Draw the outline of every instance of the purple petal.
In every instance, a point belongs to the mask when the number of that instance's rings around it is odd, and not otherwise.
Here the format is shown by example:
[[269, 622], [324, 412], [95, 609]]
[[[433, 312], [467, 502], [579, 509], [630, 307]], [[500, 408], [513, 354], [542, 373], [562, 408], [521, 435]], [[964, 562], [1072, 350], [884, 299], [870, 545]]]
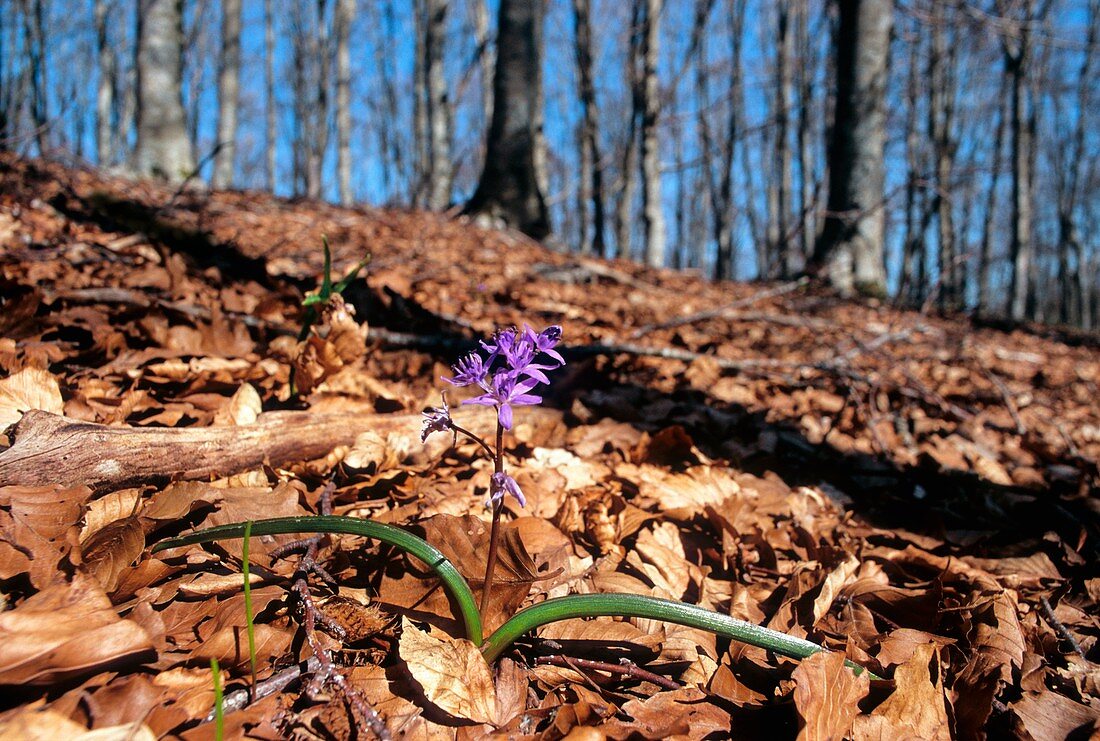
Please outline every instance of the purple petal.
[[555, 350], [551, 349], [544, 349], [541, 351], [559, 363], [559, 367], [566, 365], [566, 362], [559, 352]]
[[498, 413], [498, 418], [502, 427], [506, 430], [512, 430], [513, 414], [511, 406], [507, 402], [500, 405]]

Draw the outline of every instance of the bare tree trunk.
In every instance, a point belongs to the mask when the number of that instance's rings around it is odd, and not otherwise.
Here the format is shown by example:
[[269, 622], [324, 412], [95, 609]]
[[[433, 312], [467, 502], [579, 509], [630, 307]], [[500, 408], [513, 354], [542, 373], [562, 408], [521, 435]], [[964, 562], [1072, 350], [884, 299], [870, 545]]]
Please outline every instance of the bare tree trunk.
[[794, 246], [790, 239], [789, 220], [793, 177], [791, 172], [792, 162], [789, 140], [789, 115], [792, 89], [791, 56], [792, 36], [789, 29], [790, 23], [788, 2], [778, 2], [777, 7], [777, 29], [775, 108], [774, 167], [773, 180], [775, 184], [775, 211], [772, 215], [775, 239], [771, 249], [781, 278], [789, 278], [795, 272]]
[[376, 129], [379, 137], [379, 146], [382, 156], [382, 182], [389, 201], [393, 201], [395, 185], [405, 171], [404, 148], [402, 144], [404, 138], [390, 123], [399, 120], [398, 94], [395, 86], [394, 51], [397, 45], [397, 24], [392, 0], [388, 0], [382, 7], [381, 40], [374, 45], [376, 49], [375, 64], [380, 73], [382, 89], [382, 113]]
[[11, 129], [12, 114], [11, 110], [14, 98], [11, 70], [11, 60], [14, 54], [14, 22], [9, 15], [0, 14], [0, 152], [7, 151], [12, 134]]
[[795, 70], [795, 86], [798, 92], [799, 112], [797, 127], [797, 141], [799, 165], [799, 198], [798, 209], [800, 216], [799, 241], [799, 256], [803, 264], [810, 259], [815, 231], [815, 169], [812, 128], [814, 119], [813, 102], [813, 83], [814, 57], [810, 30], [809, 7], [807, 3], [795, 2], [793, 6], [796, 43], [798, 47], [798, 61]]
[[[550, 192], [548, 145], [545, 132], [545, 87], [540, 83], [537, 90], [537, 99], [534, 114], [534, 162], [535, 174], [539, 189], [544, 196]], [[540, 33], [536, 41], [538, 45], [537, 54], [539, 59], [545, 59], [545, 35]], [[545, 16], [548, 0], [536, 0], [541, 3], [540, 13]]]
[[22, 0], [23, 10], [24, 31], [30, 67], [29, 74], [31, 96], [30, 101], [34, 138], [40, 155], [46, 154], [49, 148], [49, 118], [47, 98], [47, 66], [44, 23], [44, 0]]
[[[700, 142], [702, 162], [698, 170], [700, 177], [696, 177], [696, 186], [701, 186], [712, 209], [718, 209], [718, 178], [715, 171], [716, 146], [708, 117], [711, 112], [709, 85], [707, 34], [707, 25], [716, 0], [695, 0], [688, 64], [693, 66], [696, 115], [696, 127]], [[706, 225], [701, 230], [696, 229], [694, 248], [689, 252], [688, 264], [693, 267], [702, 266], [705, 262]], [[677, 167], [681, 172], [681, 190], [685, 188], [686, 177], [682, 171], [683, 163], [678, 161]], [[682, 159], [682, 143], [678, 135], [676, 143], [678, 159]], [[690, 202], [693, 206], [698, 206], [700, 194], [697, 189]], [[710, 226], [719, 230], [718, 223], [722, 219], [716, 215]], [[693, 218], [699, 211], [693, 207]], [[703, 213], [704, 220], [709, 216]], [[681, 192], [681, 201], [685, 195]]]
[[215, 188], [232, 187], [235, 162], [240, 70], [241, 20], [241, 0], [222, 0], [221, 45], [218, 80], [218, 101], [217, 140], [212, 183]]
[[730, 99], [727, 110], [725, 135], [721, 142], [721, 158], [716, 199], [712, 205], [714, 234], [716, 250], [715, 279], [720, 280], [736, 278], [736, 255], [734, 251], [733, 232], [734, 215], [733, 176], [734, 159], [743, 130], [743, 86], [741, 53], [746, 5], [746, 0], [729, 0], [726, 7], [730, 45]]
[[1002, 165], [1004, 133], [1007, 115], [1004, 101], [1008, 78], [1003, 76], [1000, 88], [997, 124], [995, 130], [992, 148], [992, 161], [989, 182], [987, 188], [979, 255], [977, 278], [978, 289], [977, 310], [979, 314], [987, 313], [990, 307], [989, 294], [989, 274], [992, 261], [992, 251], [994, 220], [997, 206], [997, 189]]
[[1012, 319], [1020, 322], [1029, 315], [1033, 254], [1032, 215], [1032, 157], [1031, 106], [1027, 100], [1027, 77], [1030, 48], [1030, 28], [1035, 12], [1035, 0], [1023, 0], [1022, 20], [1006, 30], [1002, 37], [1004, 71], [1010, 82], [1010, 128], [1012, 147], [1011, 173], [1012, 177], [1012, 212], [1010, 246], [1011, 274], [1009, 292], [1009, 313]]
[[934, 206], [937, 214], [938, 240], [939, 301], [941, 308], [948, 311], [957, 310], [961, 305], [962, 295], [961, 266], [959, 262], [954, 239], [953, 202], [951, 187], [955, 145], [952, 137], [953, 119], [953, 70], [955, 58], [954, 44], [948, 49], [945, 34], [950, 20], [946, 17], [943, 5], [937, 4], [933, 11], [928, 75], [929, 85], [928, 133], [934, 151], [935, 177]]
[[590, 25], [591, 15], [590, 0], [573, 0], [575, 23], [575, 50], [578, 68], [579, 96], [583, 113], [581, 137], [582, 175], [581, 200], [583, 204], [581, 212], [586, 213], [589, 201], [592, 205], [591, 238], [586, 227], [587, 218], [582, 216], [582, 253], [603, 255], [605, 250], [604, 230], [606, 221], [603, 183], [604, 165], [599, 142], [599, 119], [593, 75], [593, 61]]
[[350, 146], [351, 126], [350, 92], [351, 78], [351, 69], [349, 43], [350, 31], [355, 16], [356, 4], [355, 0], [337, 0], [336, 15], [334, 22], [336, 39], [336, 102], [337, 164], [338, 198], [341, 204], [346, 206], [352, 204]]
[[837, 90], [829, 154], [829, 214], [815, 249], [814, 262], [824, 268], [831, 284], [845, 296], [857, 292], [881, 296], [885, 294], [884, 242], [885, 220], [884, 197], [885, 98], [889, 64], [889, 46], [893, 17], [892, 0], [839, 0], [839, 23], [835, 45]]
[[130, 135], [134, 134], [136, 147], [137, 113], [137, 72], [139, 52], [139, 42], [136, 23], [129, 26], [133, 29], [133, 37], [129, 52], [129, 63], [124, 75], [120, 75], [118, 79], [121, 90], [116, 90], [115, 96], [118, 106], [117, 118], [118, 124], [115, 130], [114, 148], [118, 161], [127, 163], [132, 167], [135, 160], [134, 151], [129, 145]]
[[187, 133], [181, 95], [182, 16], [180, 0], [139, 0], [137, 7], [138, 14], [137, 95], [137, 137], [134, 158], [136, 172], [174, 182], [182, 181], [193, 173], [194, 163]]
[[664, 0], [646, 0], [643, 25], [642, 78], [641, 161], [643, 185], [643, 221], [645, 229], [645, 263], [651, 267], [664, 267], [666, 259], [666, 228], [663, 212], [659, 136], [659, 120], [661, 108], [658, 73], [660, 20]]
[[426, 207], [428, 200], [429, 186], [431, 179], [431, 169], [428, 112], [428, 89], [426, 45], [426, 39], [428, 24], [428, 0], [413, 0], [416, 32], [415, 37], [413, 83], [414, 87], [414, 98], [413, 115], [416, 173], [412, 199], [413, 206]]
[[[198, 160], [199, 132], [200, 124], [205, 110], [206, 66], [204, 62], [209, 51], [207, 39], [209, 28], [205, 18], [211, 5], [210, 0], [198, 0], [190, 6], [192, 22], [187, 24], [187, 16], [181, 13], [183, 36], [183, 47], [181, 55], [181, 79], [186, 81], [185, 122], [192, 159]], [[188, 9], [188, 3], [180, 1], [181, 10]]]
[[272, 9], [272, 0], [264, 0], [264, 63], [265, 111], [265, 187], [270, 192], [274, 192], [276, 183], [276, 149], [277, 139], [274, 61], [275, 47], [274, 19]]
[[1074, 124], [1071, 135], [1057, 148], [1059, 155], [1057, 185], [1059, 240], [1058, 246], [1060, 301], [1059, 319], [1064, 323], [1074, 323], [1086, 330], [1091, 328], [1089, 273], [1085, 245], [1078, 232], [1078, 205], [1083, 172], [1087, 163], [1086, 150], [1086, 120], [1089, 112], [1090, 82], [1094, 80], [1091, 69], [1100, 33], [1100, 0], [1090, 0], [1088, 7], [1088, 31], [1078, 75], [1076, 92], [1072, 107], [1072, 113], [1068, 113], [1059, 106], [1055, 108], [1056, 119], [1061, 121], [1073, 116]]
[[328, 0], [316, 0], [316, 32], [311, 37], [311, 55], [314, 63], [317, 67], [314, 101], [308, 120], [310, 124], [307, 136], [306, 189], [308, 197], [318, 199], [322, 197], [324, 186], [324, 157], [328, 147], [329, 126], [330, 41], [327, 20]]
[[492, 46], [490, 42], [489, 19], [489, 11], [487, 5], [487, 0], [471, 0], [475, 37], [477, 48], [477, 56], [480, 72], [481, 100], [483, 117], [487, 127], [492, 115], [493, 93], [493, 78], [494, 56]]
[[539, 186], [535, 165], [535, 140], [538, 104], [541, 99], [542, 76], [540, 55], [544, 10], [541, 0], [501, 0], [499, 7], [493, 114], [487, 140], [485, 164], [477, 189], [466, 206], [465, 212], [501, 221], [539, 240], [550, 233], [550, 223], [544, 196]]
[[926, 287], [923, 283], [924, 235], [917, 228], [920, 196], [923, 191], [919, 186], [921, 175], [920, 145], [917, 129], [917, 112], [919, 104], [919, 63], [921, 40], [919, 34], [913, 34], [913, 38], [909, 39], [909, 52], [906, 91], [905, 143], [907, 172], [905, 198], [905, 229], [899, 286], [897, 297], [899, 302], [909, 306], [920, 305]]
[[114, 79], [117, 71], [114, 50], [109, 41], [108, 34], [108, 17], [110, 10], [107, 0], [95, 0], [94, 9], [94, 18], [98, 67], [96, 110], [96, 155], [98, 164], [103, 167], [109, 166], [113, 160], [113, 151], [112, 116], [114, 108]]
[[448, 0], [427, 0], [424, 34], [425, 73], [427, 98], [426, 111], [429, 136], [429, 158], [428, 209], [443, 210], [449, 205], [453, 178], [450, 141], [452, 126], [451, 118], [452, 114], [444, 68], [444, 43], [446, 35], [446, 21], [448, 9]]

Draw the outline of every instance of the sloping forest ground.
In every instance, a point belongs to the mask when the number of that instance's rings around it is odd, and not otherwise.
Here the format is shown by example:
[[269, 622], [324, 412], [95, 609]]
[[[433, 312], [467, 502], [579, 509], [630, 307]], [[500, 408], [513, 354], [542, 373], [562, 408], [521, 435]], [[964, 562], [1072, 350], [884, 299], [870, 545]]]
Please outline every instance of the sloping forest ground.
[[[529, 500], [524, 510], [510, 500], [496, 605], [485, 618], [490, 630], [519, 606], [573, 592], [627, 591], [685, 600], [822, 643], [894, 681], [868, 683], [821, 654], [800, 663], [673, 624], [608, 618], [561, 622], [518, 644], [492, 670], [464, 667], [452, 684], [424, 669], [432, 654], [452, 656], [460, 630], [430, 574], [385, 546], [344, 535], [323, 540], [317, 557], [336, 585], [314, 578], [312, 594], [335, 627], [317, 631], [346, 678], [400, 737], [661, 738], [839, 736], [862, 738], [1089, 737], [1100, 719], [1100, 580], [1095, 571], [1100, 541], [1100, 350], [1094, 337], [1000, 329], [841, 300], [805, 284], [711, 284], [691, 275], [553, 253], [523, 239], [428, 214], [344, 208], [254, 194], [170, 189], [8, 156], [0, 161], [0, 416], [9, 448], [0, 447], [0, 684], [4, 685], [0, 737], [73, 739], [84, 729], [112, 729], [95, 738], [213, 737], [211, 657], [219, 659], [228, 693], [249, 682], [239, 541], [148, 553], [153, 542], [197, 527], [318, 511], [327, 484], [335, 512], [408, 526], [446, 552], [478, 591], [485, 561], [489, 464], [471, 443], [419, 439], [419, 411], [440, 401], [441, 377], [464, 349], [504, 325], [563, 326], [567, 361], [542, 408], [519, 408], [508, 464]], [[131, 428], [249, 428], [294, 410], [354, 420], [337, 432], [304, 431], [299, 451], [315, 460], [208, 472], [187, 455], [159, 452], [136, 475], [120, 474], [110, 436], [46, 412], [127, 432]], [[310, 653], [290, 586], [299, 556], [269, 557], [282, 536], [252, 539], [251, 559], [259, 679], [291, 676]], [[226, 737], [344, 738], [371, 735], [339, 694], [292, 683], [226, 716]], [[356, 315], [327, 314], [306, 343], [297, 343], [302, 300], [322, 274], [322, 234], [331, 242], [338, 275], [369, 253], [372, 262], [344, 294]], [[79, 442], [67, 458], [42, 463], [60, 428]], [[641, 667], [660, 677], [591, 669], [585, 659]], [[485, 425], [481, 408], [455, 407], [456, 420]]]

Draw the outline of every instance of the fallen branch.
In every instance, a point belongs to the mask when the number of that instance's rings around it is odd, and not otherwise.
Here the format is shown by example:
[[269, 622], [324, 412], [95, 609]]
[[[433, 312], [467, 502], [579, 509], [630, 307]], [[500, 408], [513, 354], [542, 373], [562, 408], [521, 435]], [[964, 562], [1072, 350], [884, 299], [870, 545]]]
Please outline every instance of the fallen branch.
[[192, 428], [114, 427], [84, 422], [32, 409], [14, 427], [12, 446], [0, 454], [0, 486], [72, 486], [85, 484], [98, 491], [176, 480], [199, 480], [236, 474], [265, 465], [276, 467], [323, 457], [339, 446], [352, 444], [360, 433], [373, 430], [383, 434], [400, 431], [414, 434], [419, 424], [419, 415], [360, 414], [319, 415], [306, 412], [273, 412], [262, 414], [255, 423], [247, 425]]

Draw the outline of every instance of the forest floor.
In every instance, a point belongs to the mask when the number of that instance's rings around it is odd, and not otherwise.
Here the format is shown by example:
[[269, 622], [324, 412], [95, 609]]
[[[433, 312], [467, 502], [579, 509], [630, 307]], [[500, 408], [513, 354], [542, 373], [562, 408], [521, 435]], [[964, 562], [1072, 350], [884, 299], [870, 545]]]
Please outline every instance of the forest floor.
[[[149, 554], [153, 543], [196, 527], [316, 512], [329, 485], [333, 512], [411, 527], [447, 554], [478, 592], [484, 568], [490, 464], [471, 443], [419, 439], [421, 409], [438, 404], [450, 362], [497, 327], [562, 325], [566, 359], [542, 408], [519, 408], [507, 465], [527, 496], [526, 509], [508, 501], [500, 586], [485, 622], [490, 630], [523, 605], [570, 593], [625, 591], [683, 600], [824, 644], [893, 681], [869, 683], [823, 653], [800, 663], [693, 629], [648, 620], [605, 618], [559, 622], [518, 644], [490, 669], [469, 656], [450, 606], [429, 573], [377, 543], [341, 535], [323, 540], [317, 558], [336, 583], [313, 579], [312, 598], [331, 623], [314, 635], [396, 738], [666, 738], [777, 737], [1087, 737], [1100, 726], [1100, 476], [1100, 344], [1095, 336], [998, 327], [839, 299], [806, 284], [714, 284], [689, 274], [550, 252], [525, 239], [431, 214], [340, 207], [251, 193], [175, 189], [5, 156], [0, 162], [0, 431], [0, 632], [1, 738], [76, 738], [87, 729], [107, 729], [94, 738], [213, 737], [211, 658], [218, 658], [228, 694], [249, 684], [240, 540]], [[311, 651], [292, 586], [299, 556], [269, 556], [294, 536], [253, 538], [250, 559], [259, 679], [294, 678]], [[371, 735], [342, 693], [292, 682], [225, 716], [226, 738], [345, 738]], [[332, 246], [337, 276], [369, 253], [372, 261], [344, 295], [355, 312], [329, 315], [299, 344], [303, 298], [322, 273], [322, 234]], [[159, 427], [170, 443], [155, 450], [116, 449], [102, 427], [123, 435]], [[211, 472], [196, 443], [170, 442], [190, 430], [232, 441]], [[303, 427], [288, 449], [282, 421], [353, 420], [341, 427]], [[484, 426], [491, 410], [455, 405], [455, 420]], [[468, 659], [455, 677], [431, 661], [433, 655]], [[596, 670], [583, 661], [622, 661], [645, 672]], [[254, 451], [243, 432], [272, 421]]]

